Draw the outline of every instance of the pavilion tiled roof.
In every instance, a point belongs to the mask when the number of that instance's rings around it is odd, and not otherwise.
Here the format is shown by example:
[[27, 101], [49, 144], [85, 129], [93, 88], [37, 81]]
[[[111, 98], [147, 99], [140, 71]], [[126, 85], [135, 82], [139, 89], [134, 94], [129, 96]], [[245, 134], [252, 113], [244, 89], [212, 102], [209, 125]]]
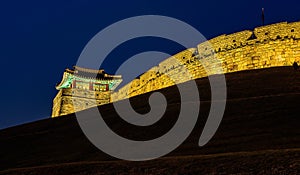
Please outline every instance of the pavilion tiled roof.
[[73, 66], [73, 69], [75, 70], [66, 69], [66, 72], [68, 72], [72, 74], [80, 77], [96, 79], [112, 80], [113, 79], [120, 79], [123, 77], [120, 75], [110, 75], [105, 72], [104, 69], [97, 70], [93, 69], [84, 68], [76, 66]]

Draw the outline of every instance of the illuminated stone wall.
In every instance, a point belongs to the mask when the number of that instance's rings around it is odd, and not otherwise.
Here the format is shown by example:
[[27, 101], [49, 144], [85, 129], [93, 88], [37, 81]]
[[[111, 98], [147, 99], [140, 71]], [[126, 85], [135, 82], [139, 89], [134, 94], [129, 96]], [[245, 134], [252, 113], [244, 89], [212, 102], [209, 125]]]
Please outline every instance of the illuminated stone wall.
[[222, 35], [200, 44], [194, 48], [187, 49], [163, 61], [158, 65], [152, 68], [120, 89], [116, 92], [109, 91], [105, 92], [99, 92], [91, 90], [77, 89], [68, 88], [64, 89], [60, 89], [53, 101], [53, 106], [52, 117], [64, 115], [99, 105], [101, 105], [120, 100], [167, 87], [190, 80], [209, 76], [214, 74], [225, 73], [247, 70], [281, 66], [291, 66], [295, 60], [300, 64], [300, 22], [290, 23], [285, 22], [256, 28], [253, 32], [248, 30], [228, 35]]
[[99, 105], [106, 104], [110, 102], [110, 96], [111, 92], [109, 91], [105, 92], [95, 91], [80, 89], [73, 89], [70, 88], [66, 89], [60, 89], [53, 101], [52, 117], [56, 117], [73, 113], [76, 111], [80, 111], [91, 107], [94, 107]]
[[[290, 23], [283, 22], [267, 26], [259, 27], [251, 31], [244, 31], [228, 35], [222, 35], [200, 44], [196, 48], [192, 48], [179, 53], [170, 58], [167, 59], [143, 74], [139, 77], [112, 94], [111, 101], [116, 101], [141, 94], [174, 85], [174, 82], [178, 83], [187, 81], [191, 79], [195, 79], [205, 77], [213, 74], [234, 72], [238, 71], [264, 68], [280, 66], [291, 66], [294, 61], [300, 63], [300, 22]], [[223, 70], [221, 71], [217, 68], [221, 66]]]

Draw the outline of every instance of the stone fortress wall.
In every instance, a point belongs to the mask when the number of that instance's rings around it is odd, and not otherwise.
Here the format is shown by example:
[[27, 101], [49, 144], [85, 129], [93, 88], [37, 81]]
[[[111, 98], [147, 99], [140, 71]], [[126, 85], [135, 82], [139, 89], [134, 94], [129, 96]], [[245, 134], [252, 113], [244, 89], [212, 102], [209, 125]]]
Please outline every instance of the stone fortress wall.
[[60, 89], [53, 101], [52, 117], [56, 117], [69, 114], [89, 108], [109, 103], [110, 99], [111, 91], [104, 92], [92, 91], [84, 90], [82, 89], [69, 88], [65, 89]]
[[[288, 66], [296, 62], [300, 63], [300, 22], [287, 23], [287, 22], [279, 23], [255, 28], [254, 31], [247, 30], [228, 35], [222, 35], [200, 44], [195, 48], [191, 48], [181, 52], [165, 60], [159, 64], [132, 81], [111, 95], [111, 102], [120, 100], [167, 87], [190, 80], [209, 76], [214, 74], [235, 72], [238, 71], [264, 68], [280, 66]], [[219, 66], [223, 69], [220, 73]]]

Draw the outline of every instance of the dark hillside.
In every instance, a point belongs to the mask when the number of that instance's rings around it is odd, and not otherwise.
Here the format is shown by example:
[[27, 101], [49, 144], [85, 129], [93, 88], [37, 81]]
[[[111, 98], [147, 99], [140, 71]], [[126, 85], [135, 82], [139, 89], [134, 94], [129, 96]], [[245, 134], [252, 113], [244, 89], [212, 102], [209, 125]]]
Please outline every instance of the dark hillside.
[[[216, 134], [210, 142], [203, 147], [198, 147], [198, 141], [207, 117], [210, 107], [210, 86], [207, 78], [196, 80], [201, 97], [201, 110], [197, 124], [189, 138], [177, 149], [165, 157], [151, 161], [139, 162], [131, 162], [118, 160], [107, 155], [98, 150], [86, 139], [77, 123], [74, 114], [59, 118], [43, 120], [6, 129], [0, 131], [0, 174], [15, 174], [19, 175], [26, 174], [74, 174], [78, 175], [89, 174], [240, 174], [300, 174], [300, 119], [299, 115], [300, 97], [300, 71], [294, 71], [292, 67], [273, 68], [232, 73], [226, 75], [228, 98], [224, 118]], [[165, 95], [169, 103], [166, 113], [160, 121], [153, 125], [145, 127], [139, 127], [128, 124], [119, 118], [110, 104], [98, 107], [108, 125], [117, 133], [125, 137], [137, 140], [145, 140], [155, 138], [167, 132], [177, 120], [180, 101], [176, 86], [158, 90]], [[149, 111], [148, 100], [149, 93], [130, 99], [135, 111], [142, 113]]]

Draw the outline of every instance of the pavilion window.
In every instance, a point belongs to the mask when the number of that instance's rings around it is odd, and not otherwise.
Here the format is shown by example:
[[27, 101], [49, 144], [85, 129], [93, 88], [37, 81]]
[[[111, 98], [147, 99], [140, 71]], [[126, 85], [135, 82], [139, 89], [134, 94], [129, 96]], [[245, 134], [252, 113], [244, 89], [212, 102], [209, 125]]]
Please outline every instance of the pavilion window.
[[105, 84], [94, 84], [94, 90], [97, 91], [103, 91], [101, 92], [107, 91], [107, 85]]
[[76, 85], [78, 88], [79, 89], [83, 89], [88, 90], [89, 88], [89, 83], [78, 81], [77, 80]]

